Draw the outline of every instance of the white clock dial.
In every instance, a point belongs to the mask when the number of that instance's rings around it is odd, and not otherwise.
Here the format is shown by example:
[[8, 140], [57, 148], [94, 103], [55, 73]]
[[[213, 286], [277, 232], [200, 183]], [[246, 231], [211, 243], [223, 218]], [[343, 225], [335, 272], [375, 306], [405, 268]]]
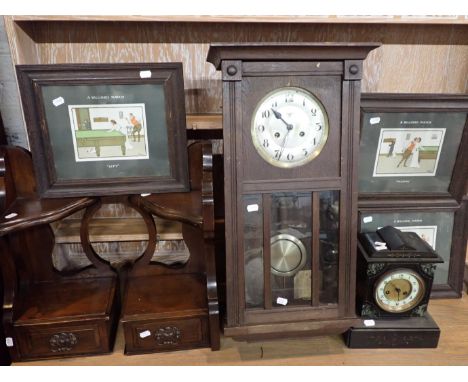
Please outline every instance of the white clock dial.
[[378, 304], [384, 311], [398, 313], [405, 312], [417, 306], [424, 296], [425, 290], [425, 284], [419, 275], [413, 271], [408, 269], [400, 269], [384, 275], [376, 284], [375, 291], [375, 299]]
[[307, 163], [319, 155], [327, 140], [329, 127], [327, 114], [321, 102], [307, 90], [296, 87], [282, 87], [268, 94], [259, 102], [252, 117], [251, 128], [252, 141], [259, 155], [266, 161], [274, 166], [286, 168], [301, 166]]

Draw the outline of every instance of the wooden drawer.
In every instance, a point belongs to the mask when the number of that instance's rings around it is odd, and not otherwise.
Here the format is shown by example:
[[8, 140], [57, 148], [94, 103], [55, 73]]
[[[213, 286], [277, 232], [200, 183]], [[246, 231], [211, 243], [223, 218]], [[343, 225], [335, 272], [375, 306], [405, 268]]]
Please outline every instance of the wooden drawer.
[[19, 345], [21, 356], [21, 360], [29, 359], [70, 356], [100, 353], [105, 353], [110, 351], [109, 344], [109, 331], [105, 321], [82, 324], [74, 323], [67, 325], [58, 325], [50, 324], [21, 326], [15, 328]]
[[193, 317], [184, 319], [129, 321], [123, 322], [123, 326], [125, 335], [126, 346], [125, 353], [130, 354], [164, 351], [169, 351], [186, 349], [209, 346], [209, 338], [208, 321], [207, 317]]

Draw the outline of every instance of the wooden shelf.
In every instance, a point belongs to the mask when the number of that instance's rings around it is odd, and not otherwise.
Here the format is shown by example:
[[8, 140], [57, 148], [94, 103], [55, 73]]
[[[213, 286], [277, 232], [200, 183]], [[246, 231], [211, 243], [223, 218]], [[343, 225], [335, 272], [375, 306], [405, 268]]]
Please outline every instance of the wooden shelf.
[[[104, 218], [100, 219], [96, 218], [91, 221], [89, 228], [91, 242], [106, 242], [139, 241], [144, 241], [148, 240], [147, 228], [142, 218]], [[54, 225], [55, 242], [58, 244], [69, 243], [80, 243], [80, 233], [81, 219], [70, 219], [63, 220]], [[182, 233], [182, 226], [180, 222], [170, 221], [156, 219], [157, 237], [158, 240], [183, 240]]]
[[116, 21], [135, 22], [168, 22], [225, 23], [303, 23], [360, 24], [468, 24], [468, 19], [464, 16], [460, 15], [446, 16], [425, 16], [421, 15], [413, 16], [357, 16], [321, 15], [226, 15], [158, 15], [148, 16], [144, 15], [140, 16], [118, 15], [101, 16], [97, 15], [84, 16], [74, 15], [40, 15], [36, 16], [20, 15], [10, 17], [15, 21], [80, 21], [84, 22], [101, 21], [118, 22]]
[[192, 115], [187, 115], [186, 120], [186, 126], [187, 130], [222, 130], [222, 114], [190, 114]]

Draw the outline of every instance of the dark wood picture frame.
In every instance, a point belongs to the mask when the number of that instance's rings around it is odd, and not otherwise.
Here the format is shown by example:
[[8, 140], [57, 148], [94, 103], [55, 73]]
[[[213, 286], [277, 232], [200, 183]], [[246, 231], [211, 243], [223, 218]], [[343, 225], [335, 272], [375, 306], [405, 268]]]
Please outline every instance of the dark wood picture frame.
[[[128, 64], [72, 64], [50, 65], [20, 65], [16, 67], [35, 170], [40, 197], [65, 197], [69, 196], [153, 193], [188, 190], [188, 171], [186, 141], [186, 122], [182, 63], [132, 63]], [[92, 131], [91, 116], [86, 120], [88, 126], [78, 123], [78, 111], [73, 117], [73, 108], [62, 97], [50, 98], [54, 92], [63, 91], [78, 108], [85, 107], [101, 109], [103, 105], [110, 108], [132, 110], [133, 105], [143, 105], [141, 113], [143, 120], [137, 129], [131, 130], [131, 123], [127, 127], [127, 133], [119, 133], [119, 142], [97, 143], [93, 141], [79, 142], [77, 132], [82, 129]], [[125, 157], [127, 140], [140, 143], [140, 130], [142, 134], [145, 157], [140, 152], [131, 158]], [[120, 146], [121, 156], [95, 159], [101, 155], [100, 145], [107, 146]], [[84, 160], [78, 158], [78, 150], [84, 144], [95, 152], [95, 158]], [[105, 120], [107, 124], [116, 123], [110, 117]], [[61, 144], [69, 146], [69, 151], [62, 148]], [[64, 144], [58, 137], [67, 137]], [[99, 122], [97, 117], [92, 119], [94, 123]], [[55, 123], [49, 125], [48, 118]], [[85, 98], [86, 90], [91, 90]], [[101, 128], [99, 134], [106, 130]]]
[[[450, 256], [448, 260], [448, 276], [447, 283], [434, 283], [432, 287], [431, 298], [459, 298], [462, 296], [463, 286], [466, 245], [468, 238], [468, 199], [464, 199], [461, 204], [457, 207], [452, 208], [437, 206], [433, 208], [428, 208], [424, 206], [406, 206], [396, 209], [391, 207], [381, 206], [359, 208], [358, 232], [362, 232], [361, 230], [363, 218], [371, 214], [400, 213], [431, 213], [444, 212], [453, 213], [453, 226], [450, 243]], [[433, 221], [435, 225], [439, 222]]]
[[[451, 173], [451, 178], [446, 192], [434, 192], [423, 190], [419, 192], [365, 192], [360, 188], [359, 201], [359, 207], [371, 207], [376, 204], [383, 206], [393, 206], [397, 207], [417, 205], [455, 207], [459, 205], [465, 193], [466, 185], [466, 178], [468, 174], [468, 136], [468, 118], [466, 118], [458, 150]], [[361, 97], [361, 143], [363, 139], [363, 117], [370, 113], [411, 113], [448, 112], [463, 112], [468, 114], [468, 95], [458, 94], [410, 94], [388, 93], [363, 93]]]
[[[446, 284], [434, 284], [431, 296], [433, 298], [456, 298], [461, 297], [463, 286], [463, 279], [466, 245], [468, 234], [468, 217], [466, 196], [468, 192], [468, 133], [468, 117], [465, 117], [465, 121], [458, 148], [455, 158], [448, 187], [446, 192], [434, 192], [423, 190], [423, 192], [379, 192], [371, 193], [360, 190], [358, 200], [358, 208], [360, 214], [372, 212], [396, 212], [450, 211], [454, 213], [453, 231], [450, 252], [448, 280]], [[362, 138], [363, 116], [367, 113], [400, 113], [463, 112], [468, 116], [468, 95], [458, 94], [435, 94], [363, 93], [361, 97], [361, 143]]]

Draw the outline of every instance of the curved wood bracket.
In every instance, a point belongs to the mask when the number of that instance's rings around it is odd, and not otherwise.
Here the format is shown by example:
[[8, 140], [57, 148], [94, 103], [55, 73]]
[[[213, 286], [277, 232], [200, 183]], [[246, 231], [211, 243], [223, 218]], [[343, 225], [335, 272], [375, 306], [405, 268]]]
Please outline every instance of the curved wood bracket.
[[205, 267], [208, 307], [210, 326], [210, 341], [212, 350], [220, 350], [219, 308], [216, 271], [214, 237], [215, 228], [214, 205], [213, 176], [213, 164], [212, 145], [205, 142], [202, 146], [202, 199], [203, 235], [204, 239], [203, 242], [205, 258]]
[[213, 161], [212, 148], [211, 144], [203, 144], [202, 147], [202, 195], [202, 210], [203, 230], [205, 238], [214, 238], [214, 229], [215, 225], [214, 212], [214, 202], [213, 179]]
[[[8, 234], [31, 227], [49, 223], [62, 219], [94, 203], [96, 199], [90, 198], [69, 198], [65, 199], [43, 199], [39, 200], [33, 199], [17, 199], [0, 218], [0, 236]], [[12, 213], [17, 215], [10, 219], [5, 218]]]
[[[177, 206], [181, 207], [184, 205], [177, 202], [178, 196], [182, 195], [178, 193], [174, 193], [172, 196], [172, 201], [170, 205], [166, 204], [169, 201], [168, 194], [162, 195], [154, 194], [147, 197], [143, 197], [139, 195], [132, 195], [129, 199], [133, 206], [143, 208], [155, 216], [172, 221], [176, 221], [189, 224], [196, 227], [202, 226], [203, 222], [203, 217], [194, 213], [191, 211], [187, 211], [182, 208], [176, 209]], [[184, 197], [179, 197], [182, 201]], [[186, 192], [185, 195], [189, 195]]]
[[142, 217], [146, 225], [148, 233], [148, 243], [146, 248], [144, 252], [134, 262], [134, 266], [132, 270], [132, 274], [139, 269], [149, 264], [152, 258], [156, 248], [157, 231], [156, 226], [151, 214], [149, 213], [138, 205], [133, 204], [131, 198], [129, 198], [129, 205], [137, 211]]
[[81, 222], [80, 233], [81, 244], [84, 252], [86, 256], [97, 269], [104, 274], [113, 273], [111, 269], [111, 263], [101, 258], [95, 251], [91, 244], [89, 237], [89, 225], [90, 221], [94, 215], [100, 208], [102, 204], [101, 199], [97, 199], [95, 203], [87, 207], [87, 208]]

